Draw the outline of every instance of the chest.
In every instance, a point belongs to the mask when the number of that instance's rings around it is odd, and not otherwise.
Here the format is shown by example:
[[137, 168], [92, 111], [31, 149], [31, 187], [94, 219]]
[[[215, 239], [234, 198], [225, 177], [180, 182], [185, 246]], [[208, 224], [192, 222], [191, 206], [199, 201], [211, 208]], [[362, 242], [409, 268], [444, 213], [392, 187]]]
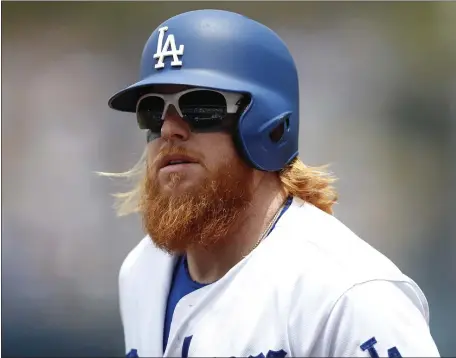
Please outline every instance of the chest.
[[205, 287], [199, 292], [197, 291], [183, 298], [176, 306], [172, 320], [168, 344], [164, 356], [171, 357], [217, 356], [234, 357], [281, 357], [290, 356], [290, 348], [288, 336], [288, 307], [281, 302], [279, 296], [259, 290], [245, 289], [229, 293], [218, 287]]

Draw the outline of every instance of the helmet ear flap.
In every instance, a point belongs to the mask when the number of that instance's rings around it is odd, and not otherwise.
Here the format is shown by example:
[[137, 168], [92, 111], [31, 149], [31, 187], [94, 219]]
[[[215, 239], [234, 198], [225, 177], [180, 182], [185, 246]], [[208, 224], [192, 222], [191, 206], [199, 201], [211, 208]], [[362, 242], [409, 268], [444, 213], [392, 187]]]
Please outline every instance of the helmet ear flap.
[[247, 153], [244, 146], [242, 142], [241, 136], [239, 128], [239, 124], [237, 124], [233, 131], [233, 135], [232, 136], [235, 148], [239, 156], [240, 156], [242, 160], [246, 162], [249, 166], [254, 167], [252, 162], [248, 159]]
[[240, 121], [242, 117], [246, 115], [246, 114], [253, 104], [253, 99], [250, 94], [245, 94], [237, 103], [238, 107], [237, 116], [238, 118], [235, 125], [233, 129], [232, 136], [235, 148], [238, 154], [241, 158], [243, 160], [250, 166], [254, 167], [253, 163], [249, 160], [246, 152], [245, 147], [242, 142], [240, 127]]
[[[290, 118], [292, 114], [290, 110], [277, 116], [266, 122], [266, 124], [257, 132], [258, 138], [258, 143], [262, 143], [262, 148], [273, 153], [275, 148], [280, 147], [287, 144], [288, 135], [286, 134], [290, 132]], [[264, 170], [257, 166], [255, 162], [250, 158], [247, 152], [247, 146], [243, 143], [238, 120], [233, 132], [233, 139], [236, 149], [243, 160], [249, 165], [260, 170]], [[242, 115], [246, 115], [246, 111], [244, 111]]]

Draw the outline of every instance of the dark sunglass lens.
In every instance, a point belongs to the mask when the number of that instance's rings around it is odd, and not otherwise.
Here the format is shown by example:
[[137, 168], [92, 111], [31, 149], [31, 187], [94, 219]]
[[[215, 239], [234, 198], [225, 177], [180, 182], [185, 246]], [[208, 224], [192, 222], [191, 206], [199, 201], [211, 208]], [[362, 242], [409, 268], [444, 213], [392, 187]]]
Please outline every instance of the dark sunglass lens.
[[210, 129], [219, 126], [226, 115], [226, 111], [227, 107], [225, 99], [223, 95], [217, 92], [208, 90], [200, 90], [196, 91], [190, 92], [182, 96], [179, 101], [179, 106], [183, 115], [186, 120], [190, 121], [193, 128], [199, 130]]
[[162, 116], [165, 104], [162, 98], [153, 96], [143, 98], [139, 104], [137, 111], [137, 116], [138, 124], [141, 129], [148, 129], [154, 132], [160, 132], [162, 124]]

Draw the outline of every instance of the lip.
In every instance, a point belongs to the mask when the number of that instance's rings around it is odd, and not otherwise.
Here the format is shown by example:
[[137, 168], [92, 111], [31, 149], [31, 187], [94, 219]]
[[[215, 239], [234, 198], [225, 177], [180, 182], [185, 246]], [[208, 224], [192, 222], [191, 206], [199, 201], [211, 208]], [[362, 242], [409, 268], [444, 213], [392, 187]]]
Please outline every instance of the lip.
[[183, 163], [181, 164], [177, 164], [165, 166], [162, 168], [160, 170], [161, 173], [166, 173], [181, 172], [185, 170], [189, 169], [193, 166], [197, 165], [197, 163]]
[[[173, 155], [168, 155], [162, 158], [159, 163], [159, 169], [161, 170], [166, 168], [168, 169], [174, 167], [179, 167], [184, 166], [190, 164], [197, 164], [198, 162], [194, 158], [184, 155], [177, 154]], [[173, 165], [168, 164], [172, 161], [181, 161], [185, 163], [176, 164], [171, 164]]]

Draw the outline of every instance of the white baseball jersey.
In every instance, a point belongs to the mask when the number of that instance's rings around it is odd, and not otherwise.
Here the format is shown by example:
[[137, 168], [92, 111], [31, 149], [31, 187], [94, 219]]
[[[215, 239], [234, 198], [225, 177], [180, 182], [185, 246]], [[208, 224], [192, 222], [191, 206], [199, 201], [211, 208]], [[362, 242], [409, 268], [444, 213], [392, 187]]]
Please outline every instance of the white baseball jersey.
[[178, 302], [173, 315], [167, 348], [163, 355], [163, 329], [167, 300], [176, 259], [156, 248], [148, 237], [144, 238], [125, 260], [119, 272], [120, 306], [127, 355], [133, 357], [259, 357], [263, 358], [282, 357], [408, 357], [415, 356], [438, 357], [439, 353], [429, 330], [429, 315], [428, 304], [420, 288], [388, 259], [354, 234], [336, 218], [295, 197], [290, 207], [281, 218], [272, 232], [259, 246], [218, 281], [186, 295]]

